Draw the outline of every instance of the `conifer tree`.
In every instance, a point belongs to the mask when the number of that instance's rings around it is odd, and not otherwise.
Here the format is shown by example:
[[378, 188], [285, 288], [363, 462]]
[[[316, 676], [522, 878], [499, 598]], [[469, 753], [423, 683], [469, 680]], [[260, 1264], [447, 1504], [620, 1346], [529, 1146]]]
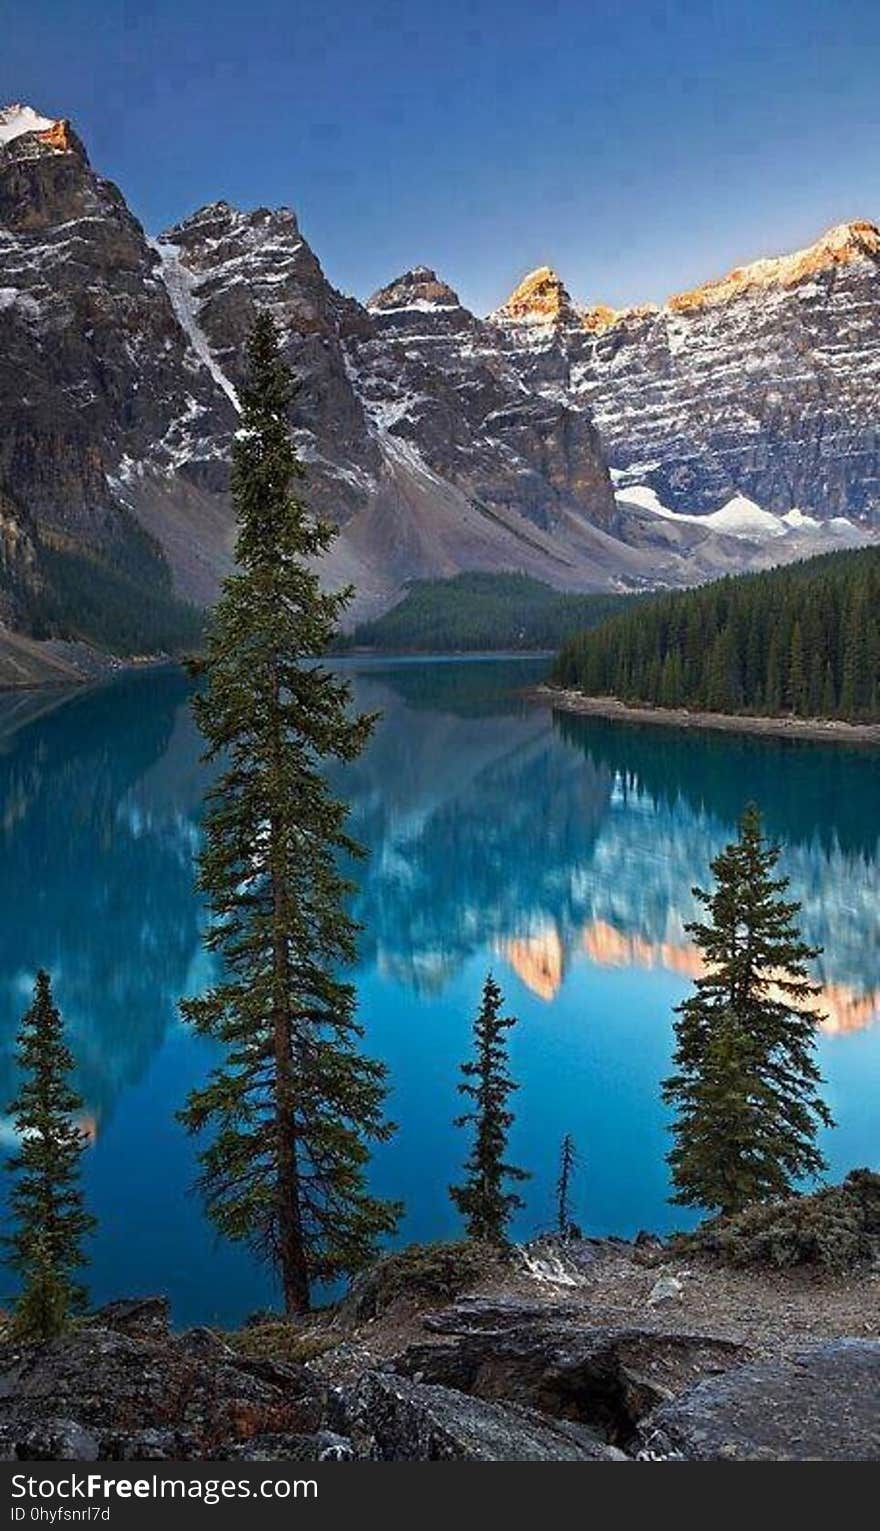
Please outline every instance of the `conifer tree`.
[[466, 1178], [461, 1186], [450, 1187], [450, 1195], [465, 1220], [468, 1238], [502, 1245], [507, 1242], [507, 1230], [511, 1215], [525, 1204], [520, 1196], [505, 1188], [506, 1182], [521, 1182], [529, 1178], [528, 1173], [505, 1162], [509, 1130], [514, 1118], [506, 1103], [518, 1087], [508, 1073], [506, 1032], [516, 1023], [515, 1017], [502, 1017], [503, 995], [491, 972], [485, 980], [481, 1006], [474, 1024], [475, 1053], [473, 1059], [461, 1064], [464, 1079], [457, 1088], [474, 1103], [472, 1109], [455, 1119], [455, 1125], [473, 1127], [474, 1141], [465, 1163]]
[[789, 1193], [800, 1179], [818, 1174], [825, 1166], [815, 1141], [818, 1125], [834, 1125], [818, 1090], [821, 1080], [814, 1056], [817, 1015], [811, 1003], [818, 990], [808, 977], [806, 964], [819, 953], [801, 940], [795, 920], [800, 906], [784, 899], [789, 880], [774, 875], [780, 849], [764, 839], [759, 811], [751, 805], [741, 820], [739, 836], [712, 861], [715, 891], [694, 890], [709, 916], [688, 926], [704, 958], [706, 973], [695, 981], [695, 992], [677, 1008], [675, 1072], [663, 1085], [664, 1099], [675, 1107], [674, 1146], [669, 1156], [675, 1188], [674, 1202], [734, 1214], [749, 1204]]
[[789, 662], [788, 696], [791, 709], [795, 714], [803, 714], [806, 709], [807, 696], [806, 691], [802, 629], [799, 621], [795, 621], [792, 633]]
[[322, 592], [314, 566], [336, 533], [310, 513], [295, 489], [302, 474], [287, 428], [291, 385], [273, 320], [259, 316], [248, 345], [248, 374], [233, 461], [232, 492], [238, 515], [236, 569], [227, 579], [210, 624], [204, 666], [206, 687], [194, 700], [196, 719], [221, 772], [208, 794], [199, 884], [211, 908], [207, 947], [222, 957], [221, 975], [206, 994], [181, 1006], [187, 1020], [225, 1046], [225, 1058], [203, 1087], [192, 1091], [182, 1118], [191, 1131], [213, 1133], [201, 1156], [200, 1184], [210, 1216], [222, 1235], [247, 1243], [280, 1273], [286, 1312], [308, 1310], [312, 1283], [352, 1273], [372, 1257], [378, 1237], [393, 1231], [399, 1209], [368, 1194], [365, 1178], [370, 1142], [385, 1140], [392, 1129], [384, 1118], [385, 1070], [362, 1055], [353, 988], [339, 973], [354, 957], [355, 927], [344, 906], [350, 887], [339, 861], [362, 853], [346, 831], [347, 807], [333, 796], [323, 770], [326, 761], [351, 761], [363, 748], [375, 719], [349, 715], [349, 685], [320, 662], [351, 593]]
[[566, 1134], [562, 1141], [560, 1156], [560, 1170], [556, 1188], [557, 1198], [557, 1232], [561, 1238], [566, 1239], [579, 1236], [579, 1230], [573, 1219], [571, 1195], [573, 1178], [577, 1165], [577, 1159], [574, 1142], [571, 1134]]
[[15, 1180], [9, 1197], [15, 1231], [4, 1241], [9, 1251], [7, 1262], [22, 1279], [22, 1289], [16, 1305], [16, 1326], [21, 1335], [46, 1341], [64, 1330], [72, 1316], [84, 1307], [87, 1293], [75, 1274], [88, 1262], [81, 1246], [96, 1222], [85, 1210], [79, 1179], [80, 1157], [89, 1140], [73, 1120], [83, 1102], [68, 1081], [75, 1062], [64, 1040], [62, 1020], [53, 999], [49, 975], [42, 970], [37, 974], [32, 1004], [24, 1016], [18, 1038], [18, 1059], [23, 1077], [19, 1090], [9, 1109], [19, 1141], [18, 1151], [7, 1161]]

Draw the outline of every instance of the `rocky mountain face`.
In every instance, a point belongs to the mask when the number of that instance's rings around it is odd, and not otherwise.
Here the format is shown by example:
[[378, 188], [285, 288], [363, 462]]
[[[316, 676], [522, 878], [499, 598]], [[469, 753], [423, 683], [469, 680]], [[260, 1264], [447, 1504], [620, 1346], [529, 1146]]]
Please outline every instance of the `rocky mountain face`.
[[806, 521], [774, 538], [700, 518], [735, 492], [753, 494], [773, 510], [797, 505], [821, 520], [846, 510], [871, 520], [878, 490], [877, 427], [870, 424], [877, 377], [877, 230], [858, 224], [828, 237], [819, 254], [754, 267], [657, 311], [581, 310], [547, 267], [531, 274], [499, 310], [482, 320], [431, 269], [414, 267], [362, 304], [331, 287], [289, 208], [244, 212], [215, 201], [155, 239], [149, 239], [115, 186], [97, 174], [71, 125], [15, 105], [0, 114], [0, 622], [40, 637], [63, 630], [70, 589], [83, 590], [98, 565], [116, 603], [209, 602], [230, 560], [234, 526], [227, 493], [229, 453], [237, 422], [243, 346], [258, 307], [271, 309], [299, 384], [290, 422], [308, 471], [309, 500], [342, 529], [326, 567], [330, 582], [355, 581], [360, 616], [390, 605], [407, 579], [477, 569], [526, 571], [561, 589], [602, 589], [692, 583], [732, 569], [778, 561], [837, 543]]
[[214, 401], [197, 368], [189, 368], [186, 342], [155, 270], [156, 258], [116, 187], [94, 175], [81, 142], [64, 122], [45, 130], [21, 133], [0, 146], [0, 394], [3, 400], [3, 425], [0, 434], [0, 478], [5, 496], [44, 534], [61, 541], [71, 538], [118, 550], [138, 540], [136, 528], [114, 488], [113, 478], [128, 462], [165, 454], [177, 420], [189, 408], [209, 409]]
[[781, 515], [795, 507], [822, 520], [838, 516], [880, 525], [880, 230], [873, 223], [855, 221], [829, 230], [814, 246], [782, 258], [757, 261], [693, 291], [676, 295], [660, 308], [592, 309], [582, 316], [592, 339], [579, 347], [573, 370], [574, 391], [593, 409], [610, 464], [620, 482], [649, 484], [664, 503], [679, 511], [711, 512], [738, 493]]

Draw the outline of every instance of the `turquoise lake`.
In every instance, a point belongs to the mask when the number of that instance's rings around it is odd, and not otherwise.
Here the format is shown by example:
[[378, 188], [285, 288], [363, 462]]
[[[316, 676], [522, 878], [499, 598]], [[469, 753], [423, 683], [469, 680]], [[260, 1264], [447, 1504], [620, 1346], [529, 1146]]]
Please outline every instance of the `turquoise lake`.
[[[581, 1159], [575, 1194], [577, 1218], [588, 1232], [625, 1234], [686, 1225], [687, 1215], [667, 1205], [666, 1136], [658, 1085], [668, 1069], [673, 1006], [688, 992], [697, 958], [684, 926], [696, 911], [692, 894], [749, 798], [757, 801], [782, 852], [807, 939], [824, 949], [815, 971], [823, 987], [820, 1059], [837, 1128], [823, 1137], [833, 1176], [880, 1159], [880, 756], [874, 751], [721, 735], [698, 735], [557, 716], [522, 699], [521, 689], [543, 675], [547, 660], [348, 661], [358, 705], [384, 713], [366, 756], [338, 774], [337, 786], [352, 803], [352, 829], [369, 850], [355, 907], [363, 928], [357, 979], [367, 1049], [389, 1065], [396, 1135], [374, 1160], [374, 1185], [407, 1202], [402, 1240], [454, 1236], [458, 1225], [446, 1188], [456, 1176], [465, 1143], [454, 1127], [457, 1076], [485, 971], [492, 967], [519, 1022], [511, 1037], [512, 1068], [519, 1082], [511, 1157], [532, 1172], [516, 1231], [521, 1237], [549, 1227], [560, 1139], [571, 1131]], [[86, 692], [0, 696], [0, 1096], [7, 1102], [14, 1088], [14, 1038], [37, 966], [50, 968], [74, 1049], [92, 1144], [84, 1168], [89, 1202], [99, 1219], [89, 1275], [93, 1299], [166, 1291], [177, 1323], [234, 1322], [273, 1300], [272, 1285], [246, 1252], [217, 1242], [191, 1190], [195, 1151], [173, 1117], [215, 1054], [180, 1023], [176, 1001], [207, 981], [193, 873], [205, 772], [181, 674], [141, 673]], [[4, 1148], [13, 1142], [9, 1120], [1, 1117]]]

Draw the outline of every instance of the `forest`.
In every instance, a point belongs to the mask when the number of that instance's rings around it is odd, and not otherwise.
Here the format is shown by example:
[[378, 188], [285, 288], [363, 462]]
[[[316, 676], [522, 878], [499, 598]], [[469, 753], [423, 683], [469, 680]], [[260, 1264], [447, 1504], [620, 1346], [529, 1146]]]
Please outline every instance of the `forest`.
[[464, 573], [447, 579], [423, 579], [410, 582], [402, 602], [383, 615], [356, 628], [351, 640], [354, 645], [394, 651], [528, 650], [557, 647], [576, 631], [592, 627], [625, 607], [632, 597], [609, 594], [583, 594], [557, 591], [540, 581], [521, 573]]
[[782, 568], [727, 578], [696, 589], [663, 595], [610, 617], [593, 630], [577, 634], [564, 645], [553, 669], [552, 684], [594, 695], [612, 695], [623, 701], [728, 713], [836, 718], [861, 722], [880, 721], [880, 547], [827, 554]]

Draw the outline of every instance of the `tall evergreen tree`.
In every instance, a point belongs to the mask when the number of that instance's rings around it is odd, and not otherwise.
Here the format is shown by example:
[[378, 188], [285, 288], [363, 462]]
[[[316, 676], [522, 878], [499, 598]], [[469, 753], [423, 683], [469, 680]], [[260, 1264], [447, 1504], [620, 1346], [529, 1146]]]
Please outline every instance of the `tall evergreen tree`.
[[46, 1340], [63, 1331], [73, 1314], [84, 1308], [87, 1293], [75, 1274], [88, 1262], [81, 1245], [96, 1223], [86, 1211], [79, 1183], [80, 1156], [89, 1141], [73, 1119], [84, 1103], [68, 1081], [75, 1062], [64, 1041], [62, 1019], [53, 1001], [49, 975], [41, 969], [36, 978], [32, 1005], [24, 1015], [17, 1041], [23, 1083], [8, 1109], [20, 1142], [17, 1152], [7, 1161], [15, 1179], [9, 1198], [15, 1229], [4, 1241], [9, 1251], [6, 1262], [21, 1276], [22, 1288], [16, 1307], [16, 1326], [25, 1336]]
[[821, 1082], [814, 1056], [817, 1015], [810, 1002], [819, 990], [808, 978], [806, 964], [819, 953], [801, 940], [795, 919], [800, 906], [784, 899], [789, 880], [774, 875], [780, 849], [764, 839], [759, 811], [752, 805], [742, 817], [738, 839], [722, 850], [712, 863], [715, 891], [694, 890], [709, 916], [688, 926], [704, 958], [706, 973], [695, 981], [695, 992], [677, 1008], [675, 1072], [663, 1085], [664, 1099], [676, 1108], [673, 1148], [669, 1156], [676, 1190], [673, 1201], [732, 1214], [749, 1204], [791, 1192], [798, 1180], [819, 1173], [825, 1164], [816, 1144], [817, 1126], [834, 1124], [817, 1090]]
[[259, 316], [248, 345], [248, 373], [233, 461], [232, 492], [238, 515], [237, 568], [227, 580], [210, 624], [204, 668], [207, 686], [194, 700], [196, 718], [207, 743], [206, 758], [222, 764], [208, 797], [199, 880], [213, 914], [206, 945], [223, 958], [221, 975], [206, 994], [181, 1006], [187, 1020], [225, 1046], [225, 1060], [190, 1097], [182, 1118], [191, 1131], [213, 1130], [202, 1156], [200, 1183], [210, 1216], [223, 1235], [246, 1242], [280, 1272], [286, 1312], [308, 1310], [311, 1284], [353, 1272], [371, 1258], [378, 1238], [394, 1229], [399, 1209], [368, 1194], [365, 1177], [370, 1141], [385, 1140], [392, 1129], [384, 1118], [385, 1070], [360, 1054], [354, 989], [339, 973], [354, 957], [356, 929], [344, 906], [351, 887], [338, 860], [362, 854], [346, 831], [347, 807], [333, 796], [323, 771], [325, 761], [352, 761], [367, 741], [374, 718], [349, 715], [349, 685], [320, 662], [351, 593], [322, 592], [314, 566], [336, 533], [309, 511], [294, 489], [302, 474], [288, 431], [291, 380], [271, 317]]
[[475, 1056], [460, 1067], [464, 1078], [458, 1090], [473, 1102], [473, 1108], [457, 1118], [454, 1125], [473, 1127], [474, 1143], [465, 1162], [466, 1177], [463, 1185], [449, 1188], [451, 1197], [465, 1219], [468, 1238], [499, 1244], [507, 1243], [507, 1226], [513, 1213], [524, 1205], [521, 1197], [505, 1188], [506, 1182], [521, 1182], [529, 1178], [528, 1173], [505, 1162], [509, 1129], [515, 1117], [506, 1104], [510, 1096], [518, 1087], [508, 1073], [506, 1032], [516, 1023], [516, 1018], [502, 1016], [503, 995], [491, 972], [485, 980], [481, 1006], [474, 1025]]

